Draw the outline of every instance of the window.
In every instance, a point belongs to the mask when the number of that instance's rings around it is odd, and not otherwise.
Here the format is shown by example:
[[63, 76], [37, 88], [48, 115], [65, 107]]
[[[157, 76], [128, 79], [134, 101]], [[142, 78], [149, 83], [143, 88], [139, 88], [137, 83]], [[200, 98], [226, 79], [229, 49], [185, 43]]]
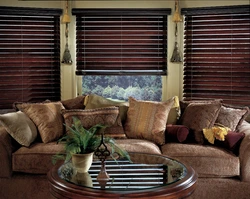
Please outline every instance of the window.
[[14, 101], [36, 102], [48, 99], [53, 100], [60, 100], [60, 16], [63, 10], [59, 9], [47, 9], [12, 7], [0, 7], [0, 80], [1, 78], [0, 91], [1, 95], [0, 102], [0, 109], [6, 109], [11, 108]]
[[222, 99], [226, 103], [237, 105], [245, 105], [250, 106], [250, 16], [249, 5], [245, 6], [218, 7], [202, 8], [192, 8], [182, 9], [182, 12], [185, 16], [184, 39], [184, 99], [200, 99], [217, 98]]
[[[140, 99], [155, 99], [161, 99], [161, 75], [167, 75], [167, 16], [172, 11], [169, 9], [73, 9], [72, 13], [76, 15], [76, 32], [77, 54], [77, 75], [83, 75], [83, 93], [94, 93], [108, 97], [119, 99], [125, 99], [129, 96], [133, 96]], [[140, 93], [142, 90], [146, 91], [145, 94]], [[103, 75], [101, 76], [93, 76], [95, 75]]]

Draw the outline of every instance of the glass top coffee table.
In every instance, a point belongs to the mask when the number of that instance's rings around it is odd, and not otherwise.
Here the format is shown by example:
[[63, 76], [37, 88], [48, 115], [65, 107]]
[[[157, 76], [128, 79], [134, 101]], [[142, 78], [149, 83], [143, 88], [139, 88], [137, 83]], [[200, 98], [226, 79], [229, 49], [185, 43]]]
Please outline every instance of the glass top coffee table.
[[125, 160], [119, 160], [115, 161], [112, 159], [106, 160], [105, 165], [106, 170], [109, 176], [109, 180], [105, 181], [100, 181], [97, 177], [101, 169], [101, 162], [97, 160], [94, 160], [88, 173], [78, 173], [73, 167], [71, 162], [53, 167], [48, 174], [51, 194], [56, 198], [147, 198], [151, 197], [158, 198], [183, 198], [191, 194], [195, 190], [197, 178], [197, 175], [192, 168], [166, 156], [141, 153], [129, 153], [131, 158], [132, 162]]

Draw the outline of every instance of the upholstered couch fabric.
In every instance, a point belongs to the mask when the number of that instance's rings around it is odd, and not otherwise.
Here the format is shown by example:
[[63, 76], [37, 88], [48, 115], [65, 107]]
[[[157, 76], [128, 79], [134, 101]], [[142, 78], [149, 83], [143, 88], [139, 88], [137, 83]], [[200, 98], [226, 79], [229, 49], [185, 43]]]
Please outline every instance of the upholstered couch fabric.
[[195, 144], [168, 143], [161, 147], [163, 154], [171, 157], [187, 164], [194, 168], [198, 173], [200, 177], [225, 177], [240, 176], [240, 161], [238, 157], [231, 153], [219, 148], [212, 146], [206, 146]]
[[13, 153], [12, 158], [12, 165], [13, 171], [18, 172], [30, 173], [37, 174], [46, 174], [50, 169], [53, 166], [52, 161], [52, 156], [57, 153], [63, 151], [63, 145], [59, 144], [55, 142], [51, 142], [49, 143], [34, 143], [31, 147], [27, 148], [28, 147], [22, 147]]

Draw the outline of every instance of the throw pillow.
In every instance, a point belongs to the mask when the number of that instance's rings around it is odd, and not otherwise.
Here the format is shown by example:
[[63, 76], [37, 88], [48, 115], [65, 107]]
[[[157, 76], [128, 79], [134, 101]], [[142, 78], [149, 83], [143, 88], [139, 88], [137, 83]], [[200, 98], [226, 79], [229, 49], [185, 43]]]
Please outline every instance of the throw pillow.
[[184, 100], [180, 101], [180, 107], [181, 115], [183, 114], [187, 106], [192, 103], [204, 104], [213, 103], [222, 103], [223, 100], [221, 99], [207, 99], [205, 100]]
[[241, 142], [245, 136], [245, 134], [244, 133], [240, 133], [232, 131], [228, 131], [228, 133], [225, 137], [225, 140], [223, 141], [215, 140], [215, 141], [214, 145], [217, 146], [224, 148], [232, 152], [236, 155], [240, 154], [239, 153], [239, 149]]
[[171, 124], [175, 125], [177, 122], [180, 116], [180, 107], [179, 100], [178, 96], [174, 96], [174, 104], [171, 109], [168, 116], [167, 124]]
[[36, 139], [37, 135], [37, 129], [35, 125], [29, 118], [26, 114], [20, 111], [17, 112], [9, 113], [1, 115], [0, 116], [0, 124], [2, 124], [5, 128], [8, 133], [20, 144], [27, 147]]
[[63, 130], [63, 118], [61, 114], [61, 110], [64, 109], [64, 108], [61, 102], [50, 102], [46, 103], [26, 103], [18, 104], [18, 108], [23, 112], [34, 122], [38, 129], [41, 138], [43, 143], [47, 143], [56, 140], [63, 135], [64, 131]]
[[119, 107], [119, 112], [121, 120], [123, 123], [126, 119], [128, 107], [128, 102], [123, 101], [115, 100], [108, 99], [98, 95], [94, 94], [91, 94], [86, 97], [85, 106], [86, 111], [88, 109], [102, 108], [104, 107], [115, 106]]
[[238, 107], [225, 104], [223, 104], [219, 113], [216, 123], [218, 123], [230, 128], [233, 131], [237, 131], [239, 126], [247, 116], [249, 112], [249, 108], [247, 107]]
[[169, 124], [168, 126], [167, 124], [166, 131], [166, 142], [178, 142], [182, 143], [182, 142], [186, 141], [187, 137], [188, 137], [189, 131], [188, 127], [187, 127], [183, 125], [175, 125]]
[[127, 119], [125, 125], [125, 132], [128, 138], [133, 138], [144, 139], [152, 141], [157, 144], [161, 145], [165, 143], [165, 133], [166, 125], [169, 113], [174, 103], [174, 98], [166, 102], [161, 102], [145, 101], [137, 100], [129, 96], [129, 106], [127, 114]]
[[203, 144], [204, 142], [203, 129], [206, 128], [210, 128], [214, 125], [215, 121], [217, 118], [221, 107], [221, 103], [220, 102], [217, 102], [213, 103], [190, 103], [186, 108], [182, 116], [181, 120], [181, 124], [187, 126], [194, 134], [195, 141], [199, 143], [199, 144]]
[[85, 107], [84, 103], [85, 97], [86, 96], [77, 96], [79, 97], [74, 97], [76, 98], [61, 101], [61, 102], [65, 108], [66, 109], [84, 109]]
[[[81, 121], [84, 128], [88, 129], [93, 126], [97, 124], [101, 124], [109, 126], [105, 129], [105, 135], [107, 135], [111, 137], [119, 137], [124, 138], [125, 136], [123, 128], [120, 120], [119, 113], [119, 108], [117, 107], [111, 106], [113, 107], [98, 108], [94, 109], [82, 110], [77, 109], [73, 110], [62, 110], [62, 114], [64, 118], [65, 124], [70, 127], [72, 126], [73, 117], [78, 117]], [[68, 128], [67, 131], [69, 130]]]

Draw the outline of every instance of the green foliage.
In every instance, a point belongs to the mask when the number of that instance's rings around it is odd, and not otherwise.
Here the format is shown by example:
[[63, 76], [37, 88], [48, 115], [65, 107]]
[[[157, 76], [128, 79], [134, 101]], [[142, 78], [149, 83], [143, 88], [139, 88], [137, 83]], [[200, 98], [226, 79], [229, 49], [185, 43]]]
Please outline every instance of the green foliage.
[[127, 101], [129, 96], [131, 96], [137, 99], [144, 100], [160, 101], [162, 93], [162, 87], [161, 76], [83, 76], [82, 81], [83, 79], [82, 88], [82, 94], [87, 94], [94, 93], [101, 96], [108, 98], [123, 100]]
[[[56, 154], [52, 159], [53, 163], [54, 163], [59, 159], [65, 159], [66, 162], [70, 160], [72, 156], [72, 154], [83, 154], [93, 152], [97, 149], [100, 144], [102, 139], [100, 134], [96, 136], [97, 132], [98, 132], [105, 128], [106, 128], [106, 126], [99, 124], [95, 125], [88, 129], [86, 129], [82, 126], [81, 121], [77, 117], [73, 117], [73, 122], [72, 127], [68, 127], [70, 131], [64, 136], [58, 140], [58, 143], [63, 143], [64, 145], [65, 150], [65, 154]], [[117, 145], [116, 144], [114, 139], [105, 137], [104, 139], [105, 143], [110, 145], [112, 150], [111, 154], [116, 153], [120, 155], [121, 157], [125, 157], [129, 159], [129, 154]]]

